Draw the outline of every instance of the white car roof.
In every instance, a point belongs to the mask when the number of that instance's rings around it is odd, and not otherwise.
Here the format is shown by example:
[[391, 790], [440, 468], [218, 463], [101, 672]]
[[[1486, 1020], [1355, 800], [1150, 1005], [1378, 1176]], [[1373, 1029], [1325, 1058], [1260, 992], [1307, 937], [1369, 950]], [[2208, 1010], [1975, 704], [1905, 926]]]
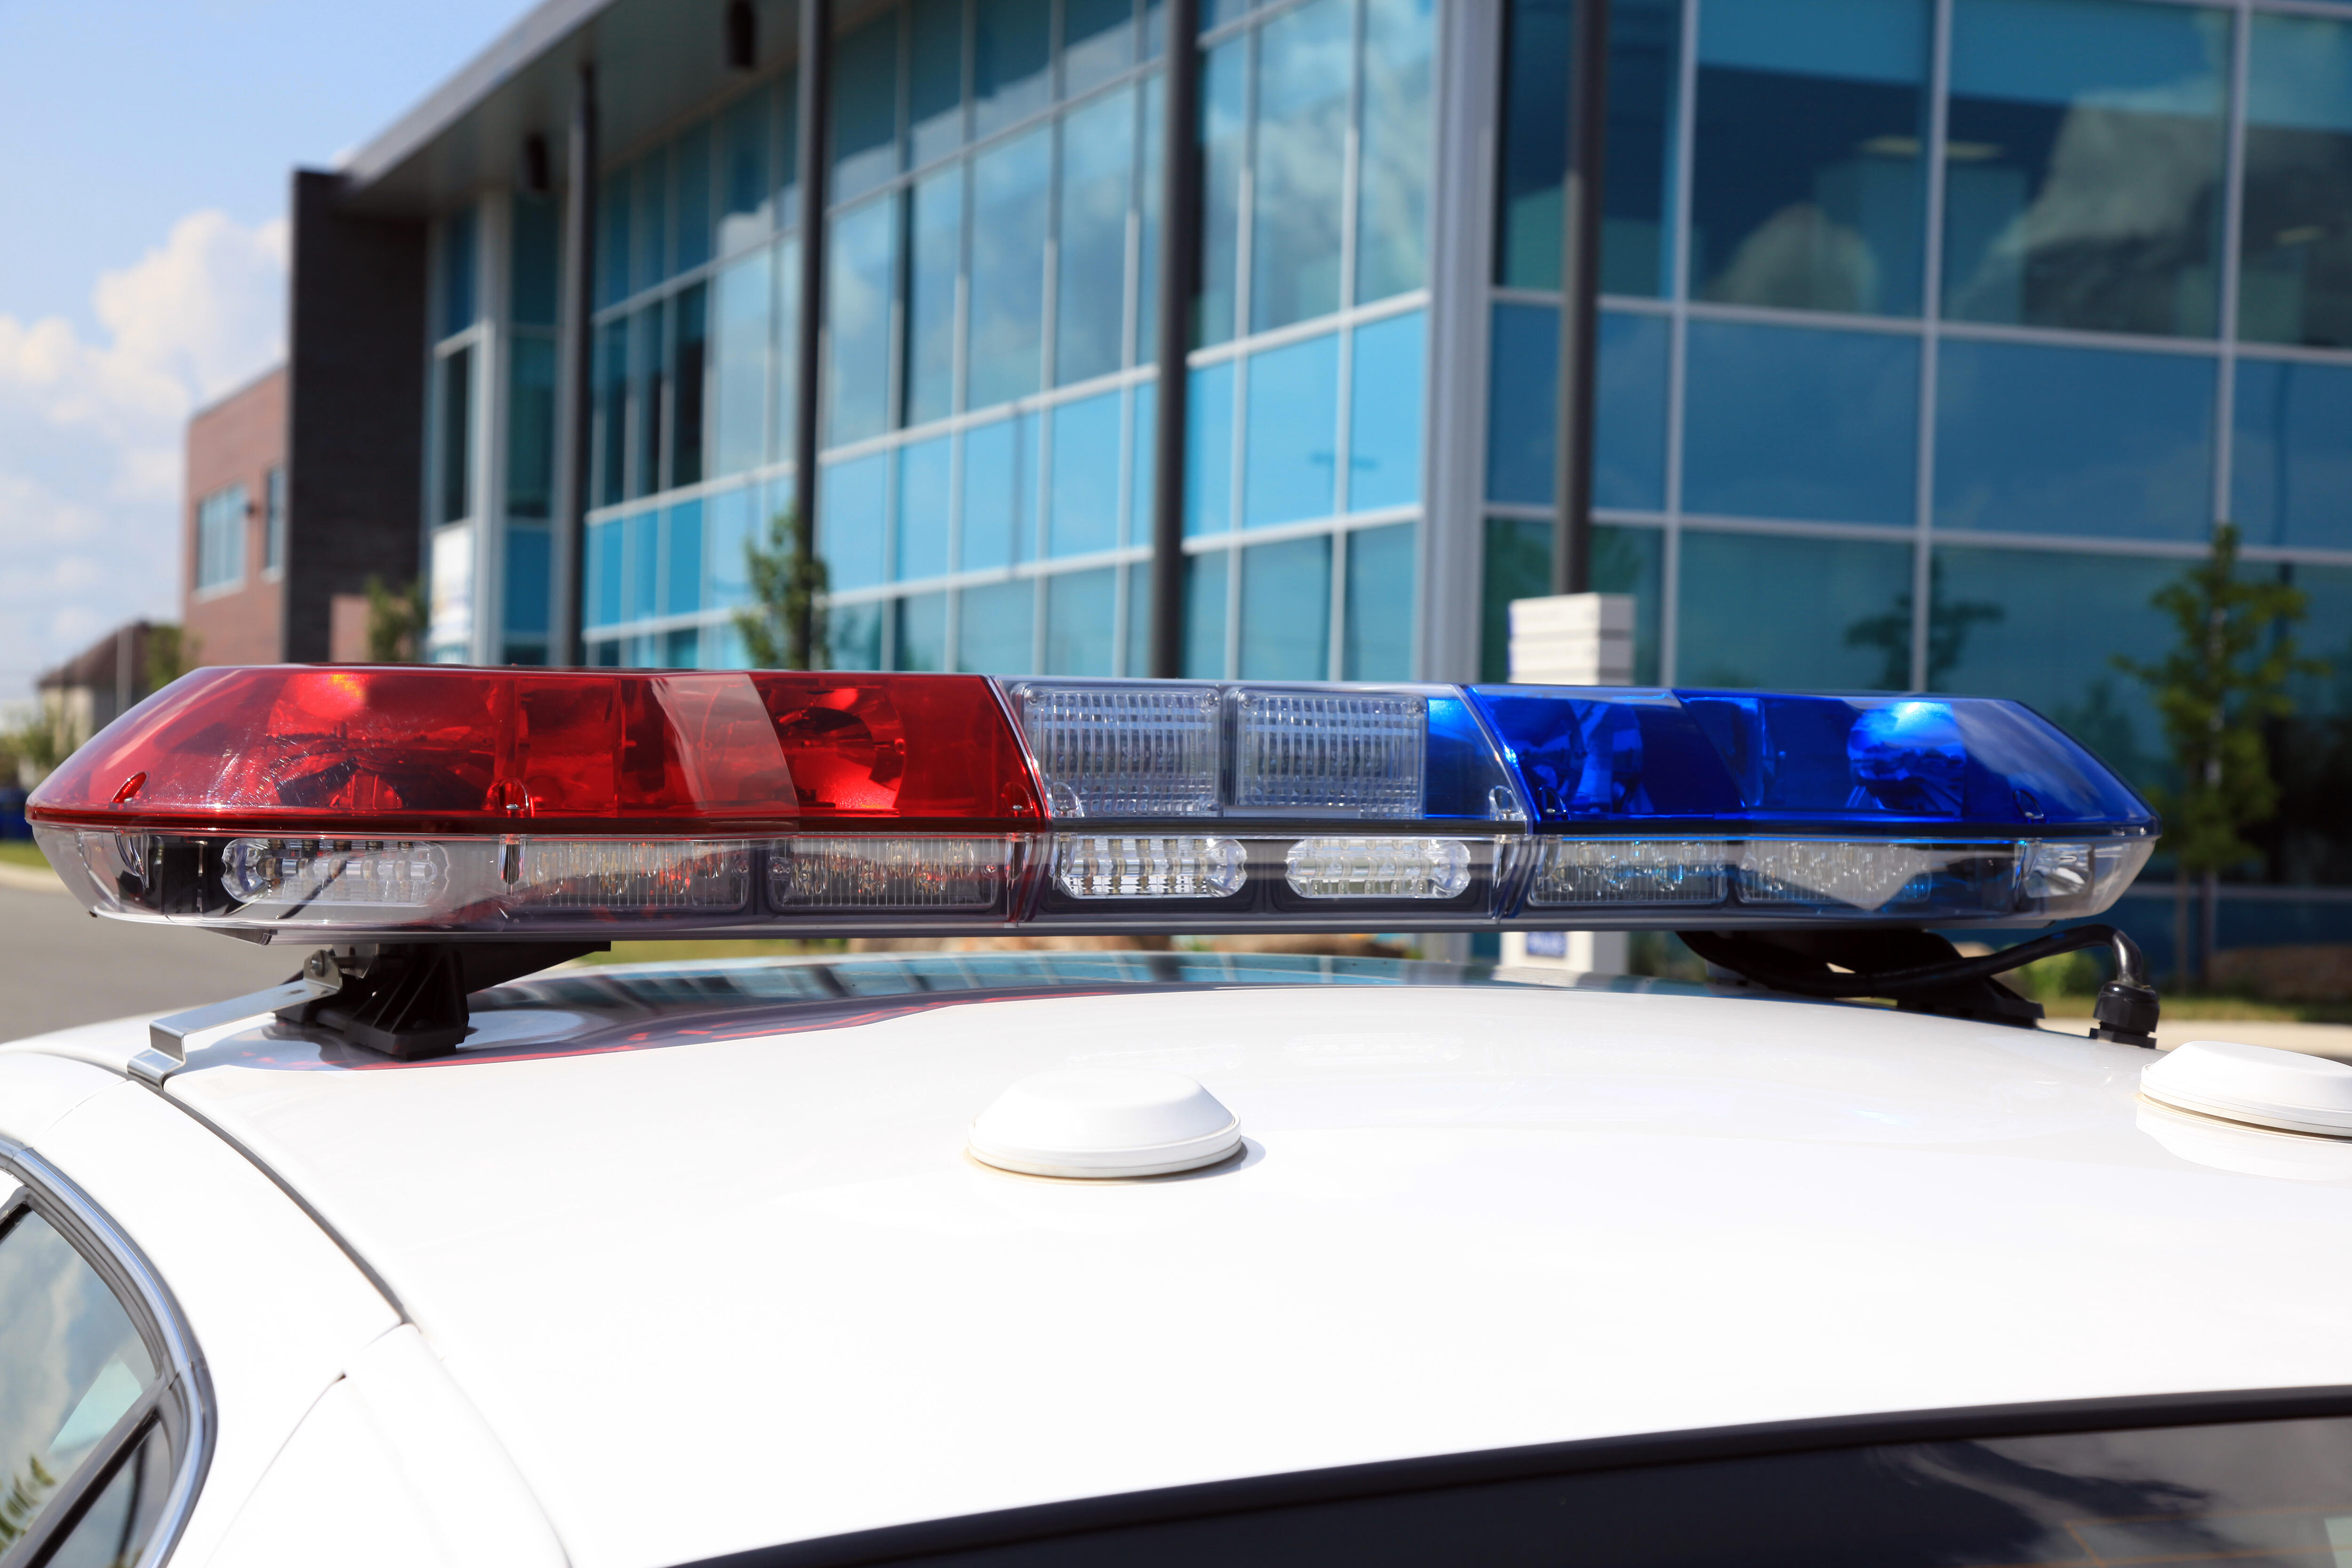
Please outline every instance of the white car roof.
[[[580, 1568], [667, 1563], [838, 1532], [1142, 1489], [1527, 1444], [1843, 1415], [2157, 1394], [2352, 1384], [2352, 1258], [2333, 1244], [2352, 1213], [2352, 1150], [2159, 1112], [2136, 1097], [2148, 1052], [2067, 1035], [1651, 984], [1475, 985], [1438, 966], [1327, 965], [1292, 978], [1387, 983], [1147, 986], [1176, 961], [996, 960], [964, 991], [944, 960], [696, 966], [547, 978], [508, 988], [458, 1057], [409, 1065], [247, 1029], [196, 1050], [167, 1091], [248, 1148], [367, 1259], [509, 1450]], [[1238, 1114], [1250, 1149], [1238, 1163], [1186, 1177], [1096, 1184], [1010, 1176], [964, 1156], [966, 1124], [1011, 1083], [1046, 1068], [1150, 1065], [1193, 1076]], [[58, 1046], [83, 1057], [137, 1047], [130, 1026]]]

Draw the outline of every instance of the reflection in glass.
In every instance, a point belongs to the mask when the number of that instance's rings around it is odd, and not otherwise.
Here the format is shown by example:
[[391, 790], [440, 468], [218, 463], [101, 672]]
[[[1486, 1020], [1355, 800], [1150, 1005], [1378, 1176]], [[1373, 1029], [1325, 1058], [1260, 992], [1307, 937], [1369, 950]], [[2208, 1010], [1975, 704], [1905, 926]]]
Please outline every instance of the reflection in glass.
[[953, 411], [956, 304], [962, 238], [963, 170], [955, 166], [919, 182], [913, 189], [908, 270], [906, 424], [913, 426], [943, 417]]
[[1706, 0], [1701, 15], [1692, 219], [1694, 292], [1708, 300], [1742, 304], [1889, 315], [1915, 315], [1919, 309], [1924, 233], [1922, 166], [1929, 22], [1927, 0]]
[[1339, 267], [1352, 27], [1348, 0], [1313, 0], [1276, 18], [1261, 30], [1251, 255], [1251, 331], [1268, 331], [1330, 312], [1341, 304]]
[[555, 326], [560, 271], [559, 213], [552, 199], [519, 191], [513, 194], [511, 206], [512, 223], [510, 300], [512, 320], [516, 325]]
[[[1480, 679], [1498, 682], [1508, 679], [1508, 605], [1513, 599], [1549, 595], [1552, 523], [1548, 520], [1490, 517], [1486, 523], [1482, 597]], [[1635, 600], [1634, 681], [1651, 686], [1660, 681], [1659, 637], [1664, 535], [1656, 529], [1601, 524], [1593, 528], [1591, 567], [1594, 591], [1633, 595]]]
[[2233, 405], [2232, 515], [2250, 542], [2345, 550], [2352, 547], [2352, 366], [2242, 358], [2238, 361]]
[[0, 1513], [0, 1551], [29, 1527], [103, 1436], [134, 1406], [158, 1371], [128, 1314], [98, 1275], [64, 1237], [37, 1214], [23, 1212], [0, 1238], [0, 1491], [12, 1505]]
[[950, 568], [950, 439], [943, 436], [898, 449], [898, 479], [896, 499], [898, 520], [894, 577], [901, 582], [944, 575]]
[[470, 345], [446, 355], [439, 361], [441, 429], [438, 458], [440, 477], [439, 521], [446, 523], [466, 519], [472, 513], [473, 426], [472, 375], [473, 350]]
[[[1671, 332], [1664, 317], [1605, 311], [1599, 318], [1593, 495], [1598, 508], [1659, 511], [1664, 505], [1667, 357]], [[1488, 495], [1493, 500], [1547, 505], [1551, 501], [1557, 434], [1557, 310], [1548, 307], [1498, 301], [1493, 308], [1488, 409]]]
[[1701, 514], [1901, 525], [1915, 517], [1919, 346], [1915, 337], [1882, 332], [1834, 331], [1708, 321], [1689, 326], [1684, 507]]
[[975, 133], [981, 136], [1045, 107], [1049, 96], [1048, 76], [1050, 0], [977, 0], [974, 41]]
[[1188, 536], [1226, 531], [1232, 527], [1232, 494], [1234, 416], [1234, 362], [1226, 361], [1191, 371], [1187, 409], [1187, 466], [1184, 531]]
[[638, 309], [628, 318], [631, 413], [635, 447], [629, 479], [629, 495], [635, 500], [663, 489], [662, 464], [669, 411], [665, 342], [670, 300], [663, 300]]
[[1120, 394], [1112, 392], [1056, 406], [1052, 412], [1052, 469], [1047, 503], [1047, 555], [1063, 556], [1111, 549], [1118, 543], [1118, 504]]
[[835, 218], [828, 227], [831, 254], [824, 302], [829, 349], [826, 445], [836, 445], [870, 437], [888, 429], [892, 289], [898, 230], [895, 202], [884, 197]]
[[1346, 601], [1340, 679], [1349, 680], [1403, 680], [1412, 679], [1415, 613], [1415, 524], [1405, 523], [1359, 531], [1346, 535]]
[[557, 355], [555, 342], [546, 338], [518, 335], [512, 340], [507, 410], [508, 432], [506, 510], [510, 517], [544, 518], [550, 514], [554, 454], [554, 400]]
[[1939, 354], [1935, 510], [1937, 527], [1998, 531], [2201, 540], [2211, 526], [2214, 374], [2210, 359], [2173, 354], [1947, 339]]
[[888, 488], [890, 454], [880, 453], [825, 467], [821, 477], [816, 549], [827, 566], [827, 587], [837, 592], [875, 585], [884, 580], [884, 547], [888, 529]]
[[2121, 0], [1955, 0], [1947, 153], [1944, 279], [1946, 314], [1962, 320], [2151, 334], [2204, 336], [2215, 331], [2229, 22], [2227, 12]]
[[2252, 17], [2247, 90], [2238, 333], [2241, 339], [2327, 347], [2352, 347], [2352, 24], [2335, 19], [2257, 13]]
[[1045, 249], [1052, 130], [1042, 128], [981, 154], [973, 163], [974, 195], [968, 407], [982, 408], [1039, 390]]
[[540, 527], [509, 525], [504, 535], [504, 628], [509, 635], [541, 636], [547, 631], [550, 596], [550, 542], [548, 531]]
[[1427, 212], [1433, 134], [1430, 106], [1434, 0], [1365, 0], [1355, 301], [1367, 303], [1422, 286], [1424, 281]]
[[1230, 552], [1220, 550], [1186, 557], [1186, 602], [1183, 643], [1182, 676], [1187, 679], [1223, 679], [1227, 673], [1226, 647], [1227, 592]]
[[1254, 547], [1242, 552], [1240, 679], [1323, 679], [1328, 675], [1332, 540], [1324, 535]]
[[632, 291], [629, 264], [629, 237], [631, 230], [631, 172], [623, 170], [607, 176], [601, 184], [598, 196], [597, 216], [600, 231], [595, 258], [597, 305], [610, 305], [625, 298]]
[[708, 512], [709, 537], [709, 568], [710, 601], [712, 607], [732, 609], [748, 604], [750, 595], [746, 545], [755, 540], [765, 542], [767, 518], [763, 515], [757, 486], [722, 491], [709, 500]]
[[897, 102], [898, 9], [893, 7], [835, 41], [831, 98], [833, 182], [827, 194], [835, 201], [846, 201], [887, 181], [898, 171]]
[[698, 483], [704, 475], [705, 426], [707, 284], [698, 283], [675, 295], [672, 303], [675, 327], [671, 341], [672, 436], [667, 480], [671, 489]]
[[963, 5], [961, 0], [915, 0], [910, 13], [911, 38], [908, 78], [909, 166], [919, 167], [954, 150], [962, 142]]
[[1068, 116], [1062, 124], [1057, 260], [1055, 383], [1067, 384], [1115, 371], [1122, 363], [1129, 188], [1133, 169], [1135, 101], [1131, 89], [1110, 93]]
[[721, 135], [719, 242], [719, 254], [728, 254], [764, 238], [770, 231], [773, 203], [769, 170], [769, 94], [763, 89], [749, 93], [726, 110]]
[[441, 319], [438, 338], [462, 331], [472, 324], [478, 316], [477, 265], [478, 229], [476, 208], [469, 204], [450, 214], [442, 223], [440, 282]]
[[152, 1427], [118, 1468], [67, 1535], [45, 1559], [44, 1568], [132, 1568], [159, 1520], [170, 1493], [169, 1445], [158, 1429]]
[[1335, 510], [1339, 347], [1337, 334], [1327, 334], [1253, 355], [1247, 362], [1247, 429], [1244, 445], [1244, 527], [1259, 527], [1328, 515]]
[[715, 361], [711, 379], [716, 405], [712, 418], [711, 466], [714, 476], [732, 475], [764, 462], [768, 426], [767, 390], [776, 377], [771, 359], [771, 319], [774, 285], [772, 250], [761, 249], [717, 273], [711, 351]]
[[661, 517], [658, 511], [647, 509], [630, 517], [624, 522], [623, 602], [625, 618], [633, 621], [648, 618], [659, 613], [658, 587], [661, 559]]
[[970, 673], [1016, 675], [1034, 673], [1033, 632], [1034, 621], [1035, 585], [1032, 579], [1020, 578], [978, 587], [967, 588], [961, 593], [957, 669]]
[[1204, 54], [1201, 86], [1202, 162], [1202, 253], [1196, 320], [1197, 347], [1231, 341], [1236, 331], [1241, 188], [1246, 145], [1247, 84], [1249, 37], [1237, 36]]
[[827, 660], [830, 668], [852, 670], [873, 670], [881, 668], [885, 604], [877, 600], [847, 605], [829, 605], [826, 619]]
[[1420, 500], [1423, 413], [1424, 316], [1416, 310], [1356, 328], [1352, 346], [1348, 510], [1361, 511], [1413, 504]]
[[1063, 10], [1063, 93], [1072, 96], [1126, 69], [1133, 62], [1135, 40], [1133, 0], [1065, 0]]
[[626, 321], [614, 321], [597, 330], [593, 374], [595, 401], [592, 437], [597, 455], [596, 503], [599, 507], [615, 504], [625, 499], [625, 480], [628, 446], [627, 426]]
[[910, 596], [898, 601], [892, 668], [903, 671], [940, 672], [947, 668], [947, 596], [944, 592]]
[[1116, 570], [1104, 569], [1056, 575], [1046, 580], [1045, 649], [1043, 673], [1057, 675], [1110, 676], [1111, 672], [1116, 605]]
[[663, 613], [669, 615], [693, 614], [703, 607], [704, 551], [703, 502], [694, 500], [667, 509], [665, 518], [665, 564]]
[[669, 163], [667, 148], [656, 148], [638, 162], [635, 185], [633, 284], [639, 290], [655, 285], [670, 276], [668, 201]]
[[975, 426], [964, 432], [961, 570], [982, 570], [1009, 566], [1031, 557], [1036, 492], [1037, 419], [1033, 414]]
[[615, 519], [589, 524], [583, 552], [583, 597], [585, 623], [591, 626], [607, 626], [621, 621], [621, 597], [623, 523]]
[[1147, 542], [1150, 538], [1155, 509], [1153, 473], [1156, 407], [1156, 383], [1142, 381], [1130, 389], [1130, 451], [1129, 540], [1134, 542]]
[[1858, 540], [1800, 538], [1686, 530], [1682, 533], [1677, 685], [1842, 690], [1881, 689], [1886, 667], [1882, 651], [1868, 642], [1849, 642], [1842, 633], [1895, 612], [1911, 584], [1912, 548], [1906, 544]]
[[712, 255], [712, 136], [709, 122], [698, 124], [679, 137], [674, 149], [677, 221], [675, 245], [675, 269], [682, 272], [707, 262]]
[[1157, 353], [1157, 257], [1161, 186], [1165, 184], [1160, 155], [1165, 115], [1165, 73], [1150, 76], [1143, 81], [1143, 129], [1137, 274], [1135, 364], [1150, 364]]

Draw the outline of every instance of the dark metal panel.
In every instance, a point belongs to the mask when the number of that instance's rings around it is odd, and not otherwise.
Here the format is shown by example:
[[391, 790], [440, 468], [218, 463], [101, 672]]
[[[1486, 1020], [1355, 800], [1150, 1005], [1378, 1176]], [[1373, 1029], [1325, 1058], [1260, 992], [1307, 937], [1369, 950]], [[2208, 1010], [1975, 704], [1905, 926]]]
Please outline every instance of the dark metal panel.
[[569, 142], [570, 180], [566, 190], [557, 418], [557, 464], [551, 555], [550, 664], [574, 667], [583, 661], [583, 571], [585, 518], [590, 504], [593, 399], [593, 324], [598, 181], [582, 175], [599, 167], [596, 74], [592, 62], [580, 66]]
[[1185, 590], [1181, 541], [1185, 499], [1189, 380], [1185, 362], [1193, 336], [1192, 310], [1201, 222], [1198, 99], [1200, 69], [1198, 0], [1166, 0], [1167, 51], [1160, 246], [1157, 269], [1161, 291], [1157, 304], [1159, 374], [1155, 416], [1149, 674], [1160, 678], [1177, 678], [1182, 670]]
[[[820, 408], [828, 164], [824, 135], [829, 119], [829, 46], [832, 13], [831, 0], [801, 0], [797, 106], [797, 181], [800, 192], [800, 295], [795, 367], [793, 524], [796, 583], [813, 584], [817, 505]], [[814, 601], [803, 595], [790, 627], [792, 665], [799, 668], [814, 668], [821, 651], [815, 647]]]
[[1607, 110], [1607, 68], [1610, 29], [1608, 0], [1574, 0], [1564, 174], [1561, 261], [1563, 299], [1559, 340], [1559, 383], [1554, 483], [1555, 510], [1551, 587], [1554, 594], [1583, 593], [1591, 590], [1591, 489], [1596, 344]]

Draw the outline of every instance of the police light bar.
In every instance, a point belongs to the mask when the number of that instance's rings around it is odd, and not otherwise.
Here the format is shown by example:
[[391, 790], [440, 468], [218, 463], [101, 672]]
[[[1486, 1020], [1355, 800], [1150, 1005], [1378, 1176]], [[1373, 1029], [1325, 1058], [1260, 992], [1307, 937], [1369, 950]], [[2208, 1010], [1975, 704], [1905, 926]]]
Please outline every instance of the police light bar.
[[48, 859], [87, 907], [107, 915], [331, 941], [1227, 931], [2026, 925], [2092, 915], [2112, 905], [2152, 852], [2158, 819], [2111, 771], [2029, 709], [2000, 700], [1574, 688], [994, 679], [958, 675], [486, 669], [418, 666], [210, 668], [189, 674], [111, 723], [36, 790], [26, 812]]

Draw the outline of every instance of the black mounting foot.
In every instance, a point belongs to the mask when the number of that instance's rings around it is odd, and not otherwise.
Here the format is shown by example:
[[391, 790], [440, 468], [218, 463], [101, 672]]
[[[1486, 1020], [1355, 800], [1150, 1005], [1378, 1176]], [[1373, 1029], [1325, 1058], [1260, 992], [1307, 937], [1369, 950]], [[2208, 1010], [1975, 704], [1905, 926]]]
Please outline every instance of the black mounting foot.
[[467, 994], [610, 946], [606, 942], [416, 942], [362, 947], [335, 953], [345, 981], [338, 993], [279, 1011], [278, 1018], [404, 1061], [452, 1054], [469, 1032]]

